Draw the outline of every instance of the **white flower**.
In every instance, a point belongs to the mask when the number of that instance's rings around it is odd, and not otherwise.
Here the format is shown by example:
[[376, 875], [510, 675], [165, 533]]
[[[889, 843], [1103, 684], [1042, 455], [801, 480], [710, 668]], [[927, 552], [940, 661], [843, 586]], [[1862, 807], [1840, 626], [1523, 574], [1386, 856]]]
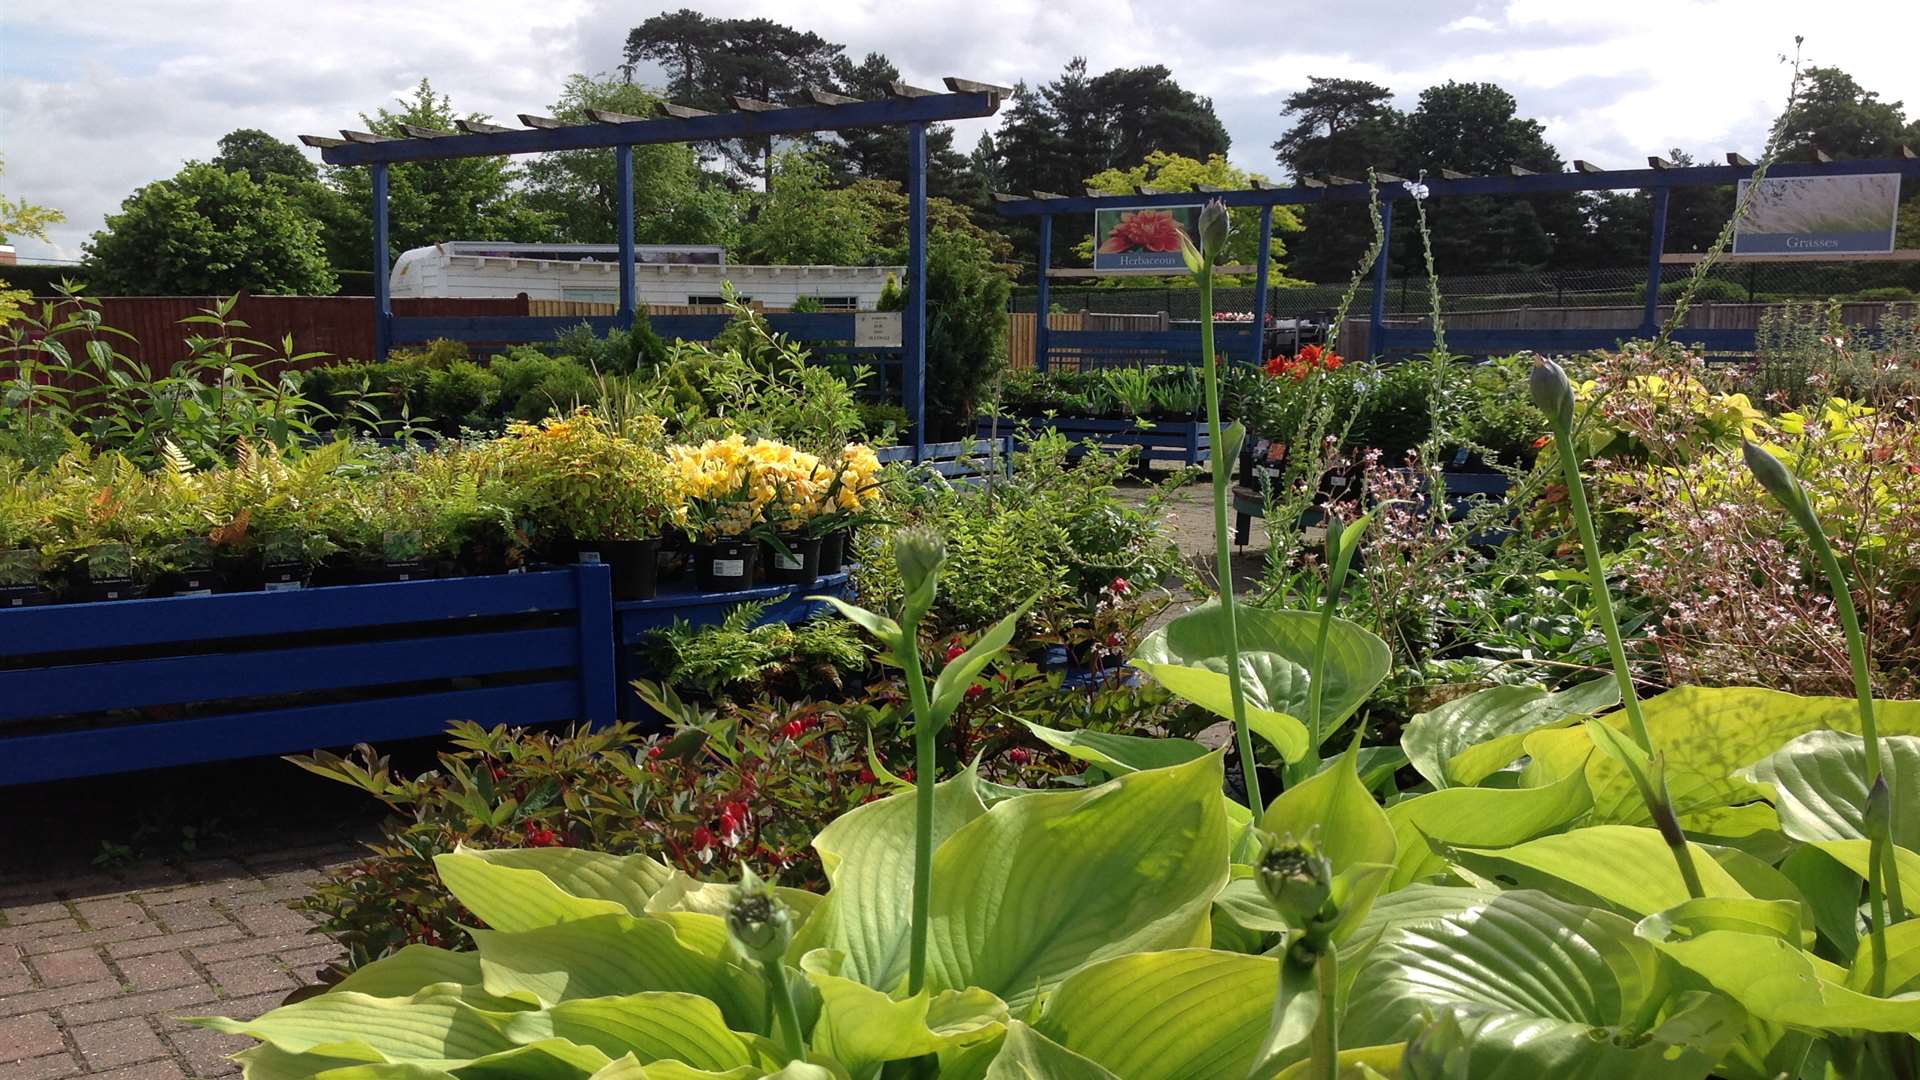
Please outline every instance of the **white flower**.
[[1403, 186], [1408, 193], [1417, 200], [1425, 200], [1429, 194], [1428, 186], [1422, 182], [1411, 180], [1403, 181]]

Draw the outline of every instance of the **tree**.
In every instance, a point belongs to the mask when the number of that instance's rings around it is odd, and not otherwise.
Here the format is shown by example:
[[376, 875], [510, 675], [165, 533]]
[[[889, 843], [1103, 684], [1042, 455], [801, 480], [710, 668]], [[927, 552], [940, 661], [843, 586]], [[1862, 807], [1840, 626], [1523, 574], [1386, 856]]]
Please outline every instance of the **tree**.
[[[985, 390], [1000, 378], [1007, 365], [1005, 337], [1011, 282], [987, 249], [965, 233], [944, 231], [932, 235], [927, 256], [925, 397], [927, 440], [958, 438], [970, 431], [976, 405]], [[910, 289], [898, 293], [898, 306], [903, 308], [910, 298]]]
[[[899, 127], [852, 128], [834, 133], [834, 139], [823, 147], [823, 157], [835, 179], [843, 182], [864, 178], [906, 183], [906, 136]], [[856, 65], [843, 56], [834, 63], [834, 85], [841, 94], [865, 100], [884, 99], [891, 93], [891, 85], [902, 77], [897, 67], [880, 53], [869, 53]], [[954, 133], [949, 125], [935, 124], [928, 127], [926, 145], [929, 192], [954, 198], [960, 193], [968, 160], [953, 149]]]
[[829, 187], [825, 166], [811, 154], [793, 149], [781, 154], [774, 165], [776, 182], [761, 199], [757, 211], [741, 230], [739, 255], [742, 262], [796, 265], [854, 265], [866, 262], [872, 250], [875, 224], [866, 202], [847, 190]]
[[1851, 76], [1837, 67], [1811, 67], [1805, 72], [1800, 94], [1783, 124], [1781, 147], [1788, 157], [1803, 156], [1816, 147], [1838, 158], [1864, 159], [1899, 156], [1900, 146], [1920, 141], [1920, 123], [1909, 126], [1900, 101], [1882, 101], [1876, 92], [1866, 90]]
[[[1309, 76], [1308, 86], [1283, 100], [1282, 117], [1294, 117], [1294, 124], [1273, 144], [1276, 160], [1298, 181], [1310, 175], [1325, 174], [1362, 178], [1370, 166], [1388, 167], [1399, 162], [1402, 115], [1390, 106], [1391, 90], [1367, 81]], [[1364, 205], [1328, 203], [1305, 208], [1301, 215], [1306, 234], [1293, 247], [1292, 271], [1313, 281], [1336, 281], [1346, 277], [1373, 240], [1369, 213]]]
[[1062, 169], [1064, 139], [1059, 132], [1043, 91], [1031, 88], [1023, 81], [1015, 85], [994, 143], [996, 158], [994, 172], [1002, 178], [1004, 186], [1022, 194], [1038, 190], [1060, 191], [1071, 186], [1077, 178]]
[[1149, 154], [1159, 152], [1200, 160], [1227, 153], [1231, 139], [1214, 111], [1211, 99], [1200, 97], [1179, 86], [1164, 65], [1114, 69], [1093, 79], [1090, 87], [1111, 137], [1104, 148], [1107, 167], [1146, 160]]
[[327, 264], [318, 224], [275, 186], [258, 184], [244, 171], [231, 172], [209, 163], [190, 163], [174, 177], [144, 185], [123, 202], [121, 212], [107, 217], [105, 230], [94, 233], [85, 250], [85, 270], [94, 292], [104, 295], [216, 295], [247, 291], [260, 293], [327, 294], [335, 290], [335, 277]]
[[[909, 204], [901, 185], [892, 181], [863, 179], [851, 184], [847, 192], [865, 205], [864, 214], [873, 224], [868, 262], [879, 264], [905, 263], [908, 250]], [[1015, 255], [1012, 246], [1005, 237], [976, 223], [966, 206], [940, 196], [930, 196], [927, 201], [927, 228], [929, 238], [952, 235], [963, 236], [983, 249], [997, 263], [1010, 263]]]
[[[551, 224], [531, 206], [516, 185], [517, 171], [506, 156], [450, 159], [396, 164], [389, 169], [389, 261], [408, 249], [449, 241], [475, 239], [534, 242], [551, 236]], [[331, 171], [332, 186], [339, 198], [318, 209], [338, 216], [328, 221], [330, 253], [340, 260], [335, 266], [360, 270], [371, 270], [371, 179], [367, 168], [342, 167]], [[457, 115], [447, 96], [435, 94], [428, 80], [423, 78], [410, 98], [399, 101], [397, 109], [380, 108], [374, 115], [360, 114], [364, 127], [377, 134], [400, 136], [402, 123], [446, 130], [454, 128]], [[467, 120], [486, 121], [484, 114], [465, 114]]]
[[1109, 169], [1135, 166], [1156, 150], [1200, 160], [1226, 152], [1230, 142], [1209, 101], [1182, 89], [1164, 66], [1115, 69], [1097, 76], [1089, 75], [1085, 57], [1072, 57], [1059, 77], [1037, 90], [1018, 83], [995, 142], [998, 163], [994, 171], [1016, 190], [1077, 191], [1091, 176]]
[[[642, 61], [655, 61], [667, 72], [669, 88], [681, 103], [709, 110], [730, 109], [734, 95], [772, 102], [789, 101], [810, 86], [825, 87], [832, 82], [835, 64], [845, 48], [813, 34], [762, 18], [716, 19], [688, 9], [651, 17], [628, 33], [624, 55], [629, 76]], [[719, 150], [739, 171], [764, 180], [774, 175], [775, 141], [767, 137], [720, 144]]]
[[[697, 243], [729, 244], [737, 227], [737, 198], [700, 169], [693, 149], [680, 143], [633, 147], [633, 193], [636, 243]], [[527, 205], [548, 221], [553, 241], [579, 243], [618, 243], [617, 178], [613, 153], [603, 150], [558, 151], [533, 158], [524, 167]], [[589, 108], [639, 115], [649, 114], [658, 98], [653, 92], [627, 81], [571, 75], [550, 112], [560, 121], [586, 122]]]
[[301, 150], [259, 129], [241, 128], [228, 133], [219, 140], [219, 151], [211, 163], [229, 172], [245, 172], [258, 184], [266, 184], [270, 177], [282, 177], [294, 180], [314, 180], [318, 174], [316, 167]]
[[[0, 242], [10, 242], [21, 237], [30, 237], [45, 241], [47, 227], [64, 221], [64, 214], [57, 210], [0, 195]], [[23, 305], [33, 294], [24, 290], [8, 289], [6, 281], [0, 279], [0, 328], [19, 316]], [[4, 160], [0, 158], [0, 173], [4, 173]]]
[[[1163, 151], [1152, 151], [1143, 162], [1128, 169], [1107, 169], [1087, 179], [1087, 189], [1104, 194], [1130, 194], [1143, 185], [1171, 192], [1198, 192], [1202, 186], [1236, 189], [1248, 188], [1250, 179], [1267, 179], [1259, 174], [1251, 174], [1231, 164], [1223, 155], [1215, 154], [1203, 161]], [[1252, 265], [1258, 260], [1259, 209], [1243, 206], [1230, 211], [1233, 228], [1227, 248], [1226, 262]], [[1280, 234], [1300, 232], [1301, 225], [1294, 207], [1275, 206], [1273, 216], [1274, 237], [1269, 258], [1276, 274], [1288, 251]], [[1092, 250], [1091, 235], [1077, 248], [1081, 257], [1090, 261]]]

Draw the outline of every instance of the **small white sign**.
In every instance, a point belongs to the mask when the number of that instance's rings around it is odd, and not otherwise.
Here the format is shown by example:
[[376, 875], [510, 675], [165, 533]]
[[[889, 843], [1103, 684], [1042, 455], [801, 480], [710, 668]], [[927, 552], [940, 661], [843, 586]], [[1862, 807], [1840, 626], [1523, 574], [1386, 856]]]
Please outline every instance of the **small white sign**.
[[711, 573], [713, 577], [736, 578], [745, 576], [745, 560], [733, 559], [714, 559], [712, 563]]
[[602, 561], [600, 553], [596, 550], [580, 550], [577, 554], [576, 562], [579, 564], [592, 565], [599, 565]]
[[903, 342], [902, 312], [857, 312], [854, 317], [854, 343], [855, 347], [894, 348], [901, 347]]
[[775, 568], [782, 570], [801, 570], [804, 566], [804, 557], [798, 554], [781, 554], [775, 553]]
[[264, 591], [270, 592], [297, 591], [303, 589], [303, 584], [300, 580], [265, 582]]

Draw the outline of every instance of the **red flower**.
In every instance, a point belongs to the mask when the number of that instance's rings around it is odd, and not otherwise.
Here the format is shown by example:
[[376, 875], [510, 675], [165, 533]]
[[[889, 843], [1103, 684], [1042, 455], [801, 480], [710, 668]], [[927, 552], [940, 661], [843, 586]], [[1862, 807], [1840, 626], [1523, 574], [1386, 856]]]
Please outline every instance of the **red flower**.
[[648, 749], [647, 756], [650, 759], [657, 759], [663, 754], [663, 748], [657, 744]]
[[695, 828], [691, 836], [691, 842], [696, 852], [703, 852], [713, 847], [715, 842], [714, 835], [706, 826], [702, 825]]
[[965, 653], [965, 648], [957, 641], [950, 643], [945, 653], [945, 660], [950, 663]]
[[1119, 222], [1101, 245], [1100, 252], [1110, 254], [1138, 250], [1153, 252], [1174, 252], [1180, 250], [1183, 231], [1169, 211], [1148, 209], [1122, 214]]
[[1031, 760], [1031, 752], [1024, 748], [1016, 747], [1008, 751], [1008, 758], [1011, 763], [1017, 766], [1023, 766]]
[[493, 780], [497, 782], [505, 779], [507, 774], [505, 769], [497, 764], [490, 767], [490, 772]]
[[900, 774], [900, 778], [904, 781], [909, 783], [913, 781], [915, 776], [914, 770], [910, 769], [906, 769]]
[[966, 690], [965, 699], [968, 701], [973, 701], [985, 695], [987, 691], [985, 685], [973, 685]]
[[1543, 448], [1549, 444], [1551, 436], [1543, 435], [1533, 441], [1532, 446], [1535, 450]]
[[561, 842], [559, 835], [556, 831], [532, 821], [528, 821], [523, 824], [524, 843], [528, 847], [546, 847], [559, 846]]
[[858, 782], [862, 784], [873, 784], [877, 778], [874, 772], [869, 767], [862, 767], [859, 772], [857, 778]]
[[1122, 596], [1126, 595], [1130, 592], [1131, 586], [1130, 582], [1123, 577], [1117, 577], [1110, 583], [1109, 588], [1112, 593], [1117, 596]]
[[803, 719], [797, 719], [787, 723], [781, 730], [785, 738], [797, 740], [806, 732], [808, 726]]

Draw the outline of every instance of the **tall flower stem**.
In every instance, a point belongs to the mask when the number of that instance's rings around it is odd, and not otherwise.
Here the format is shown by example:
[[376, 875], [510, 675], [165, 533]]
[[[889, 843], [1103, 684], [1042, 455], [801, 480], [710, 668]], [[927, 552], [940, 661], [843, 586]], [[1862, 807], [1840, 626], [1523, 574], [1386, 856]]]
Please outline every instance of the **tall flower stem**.
[[[1535, 405], [1547, 416], [1567, 490], [1569, 505], [1581, 541], [1596, 615], [1602, 628], [1633, 739], [1641, 751], [1651, 757], [1656, 753], [1640, 706], [1611, 599], [1597, 533], [1585, 492], [1572, 430], [1574, 409], [1571, 387], [1563, 370], [1550, 360], [1538, 361], [1529, 382]], [[1656, 767], [1651, 785], [1639, 785], [1648, 810], [1669, 848], [1692, 899], [1705, 896], [1691, 851], [1671, 803], [1662, 771]]]
[[916, 775], [915, 866], [911, 904], [909, 971], [909, 995], [918, 993], [924, 987], [932, 882], [932, 845], [935, 803], [936, 737], [926, 682], [918, 649], [918, 618], [910, 616], [902, 621], [901, 630], [895, 657], [904, 669], [912, 712], [915, 718]]
[[797, 1008], [783, 963], [777, 959], [762, 966], [777, 1022], [779, 1040], [783, 1049], [792, 1060], [801, 1061], [805, 1059], [805, 1051]]
[[1336, 1080], [1339, 1073], [1338, 1056], [1338, 1013], [1336, 1008], [1338, 989], [1338, 953], [1330, 942], [1323, 942], [1315, 965], [1320, 1007], [1311, 1036], [1310, 1080]]
[[1237, 630], [1228, 518], [1229, 470], [1233, 467], [1223, 438], [1213, 316], [1213, 266], [1210, 256], [1197, 274], [1201, 312], [1201, 357], [1207, 406], [1217, 569], [1223, 622], [1228, 636], [1227, 655], [1229, 669], [1230, 707], [1248, 803], [1256, 812], [1264, 807], [1249, 726], [1247, 722]]

